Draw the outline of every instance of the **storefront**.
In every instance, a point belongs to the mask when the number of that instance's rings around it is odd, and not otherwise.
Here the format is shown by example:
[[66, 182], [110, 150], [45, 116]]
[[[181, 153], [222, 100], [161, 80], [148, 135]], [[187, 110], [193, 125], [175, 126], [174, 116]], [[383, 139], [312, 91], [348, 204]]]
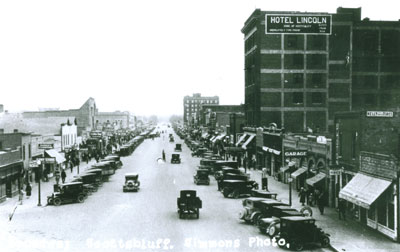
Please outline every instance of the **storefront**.
[[399, 211], [398, 206], [398, 192], [396, 188], [397, 166], [397, 160], [390, 156], [373, 153], [361, 152], [360, 157], [360, 171], [339, 191], [339, 198], [343, 199], [347, 201], [347, 210], [351, 213], [353, 218], [385, 235], [394, 240], [397, 240], [398, 235], [398, 217], [397, 212]]
[[48, 179], [49, 178], [53, 177], [54, 173], [55, 170], [59, 170], [67, 167], [63, 167], [64, 162], [65, 164], [66, 159], [58, 152], [54, 149], [49, 149], [51, 150], [45, 150], [45, 157], [48, 158], [52, 158], [56, 161], [52, 162], [47, 162], [47, 160], [46, 159], [45, 167], [43, 171], [43, 176], [47, 175]]

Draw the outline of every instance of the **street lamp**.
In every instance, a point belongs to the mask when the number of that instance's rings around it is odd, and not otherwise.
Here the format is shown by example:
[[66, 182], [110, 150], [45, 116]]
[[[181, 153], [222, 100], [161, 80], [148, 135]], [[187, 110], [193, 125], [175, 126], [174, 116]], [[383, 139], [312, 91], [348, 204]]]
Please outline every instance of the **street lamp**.
[[293, 178], [289, 177], [288, 179], [289, 187], [289, 206], [293, 205], [292, 204], [292, 184]]

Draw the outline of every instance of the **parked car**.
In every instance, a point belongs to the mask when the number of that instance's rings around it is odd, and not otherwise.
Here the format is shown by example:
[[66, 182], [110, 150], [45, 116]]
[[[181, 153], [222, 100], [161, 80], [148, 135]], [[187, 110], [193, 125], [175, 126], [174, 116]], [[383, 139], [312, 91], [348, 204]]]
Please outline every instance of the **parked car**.
[[81, 182], [70, 182], [72, 183], [67, 183], [59, 185], [58, 187], [58, 191], [57, 192], [53, 192], [52, 195], [47, 197], [47, 201], [48, 205], [53, 205], [58, 206], [62, 204], [62, 203], [71, 202], [76, 202], [83, 203], [86, 196], [84, 192], [83, 183]]
[[[274, 238], [278, 241], [283, 238], [287, 245], [288, 243], [290, 248], [299, 251], [303, 250], [305, 245], [315, 244], [319, 244], [323, 247], [328, 247], [330, 243], [330, 235], [326, 233], [319, 228], [315, 225], [315, 219], [311, 217], [303, 217], [296, 216], [292, 217], [281, 217], [281, 229], [279, 234]], [[278, 242], [279, 247], [280, 246]]]
[[253, 197], [266, 198], [273, 199], [277, 199], [277, 193], [268, 191], [258, 190], [252, 190], [251, 195]]
[[257, 188], [258, 188], [258, 183], [252, 180], [248, 181], [238, 180], [225, 180], [222, 182], [222, 186], [221, 190], [224, 196], [224, 197], [237, 198], [244, 195], [249, 196], [251, 193], [252, 189]]
[[84, 189], [85, 189], [89, 192], [95, 192], [97, 191], [100, 184], [97, 179], [97, 178], [96, 174], [92, 173], [84, 172], [86, 173], [82, 173], [79, 175], [74, 176], [74, 178], [70, 181], [73, 182], [82, 182], [83, 184]]
[[117, 168], [119, 168], [123, 166], [123, 164], [121, 160], [120, 161], [120, 156], [116, 155], [109, 155], [107, 156], [103, 159], [100, 161], [106, 161], [113, 160], [116, 164]]
[[194, 190], [181, 190], [180, 193], [180, 197], [177, 198], [178, 213], [180, 219], [184, 217], [189, 215], [189, 216], [194, 214], [197, 219], [199, 218], [199, 209], [202, 208], [202, 202], [199, 197], [196, 196], [196, 191]]
[[171, 159], [171, 163], [174, 164], [179, 164], [181, 163], [180, 154], [178, 154], [174, 153], [173, 155], [172, 153]]
[[136, 173], [126, 173], [125, 176], [125, 183], [123, 186], [123, 192], [137, 192], [140, 188], [140, 182], [138, 178], [140, 176]]
[[272, 209], [272, 216], [266, 218], [262, 218], [258, 221], [257, 225], [261, 233], [265, 233], [269, 235], [270, 237], [274, 237], [278, 232], [279, 234], [280, 226], [280, 218], [282, 217], [295, 216], [303, 216], [305, 215], [301, 212], [287, 205], [280, 205], [278, 206], [273, 206]]
[[273, 206], [275, 206], [288, 205], [280, 201], [272, 199], [259, 198], [255, 197], [252, 197], [245, 199], [241, 202], [244, 208], [239, 214], [239, 219], [241, 219], [249, 223], [257, 224], [260, 219], [262, 218], [271, 217], [273, 213]]
[[93, 168], [86, 170], [86, 173], [92, 173], [96, 175], [95, 179], [96, 183], [100, 186], [102, 182], [102, 169], [91, 169]]
[[182, 145], [180, 144], [176, 144], [174, 150], [174, 151], [178, 152], [177, 151], [181, 152], [182, 150]]
[[196, 185], [203, 184], [208, 185], [210, 184], [209, 171], [204, 169], [197, 169], [195, 174], [194, 177], [194, 182]]
[[192, 152], [192, 156], [196, 156], [198, 157], [203, 156], [203, 155], [207, 150], [207, 148], [201, 147], [202, 148], [198, 148]]
[[224, 167], [238, 168], [238, 164], [237, 161], [227, 161], [220, 160], [216, 161], [213, 165], [213, 171], [214, 173], [221, 170]]

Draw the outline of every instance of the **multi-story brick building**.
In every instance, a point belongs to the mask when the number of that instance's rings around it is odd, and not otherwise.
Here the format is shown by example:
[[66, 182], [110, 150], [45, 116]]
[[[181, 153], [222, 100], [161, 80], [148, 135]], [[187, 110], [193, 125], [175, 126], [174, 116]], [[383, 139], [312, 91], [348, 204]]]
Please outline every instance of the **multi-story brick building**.
[[194, 93], [193, 96], [185, 96], [183, 100], [183, 106], [184, 110], [183, 114], [184, 124], [186, 125], [195, 123], [196, 120], [198, 120], [198, 115], [200, 110], [200, 106], [203, 104], [208, 105], [212, 104], [217, 105], [219, 104], [219, 98], [218, 96], [206, 97], [202, 97], [200, 93]]
[[400, 21], [370, 21], [368, 18], [361, 20], [361, 8], [340, 8], [334, 13], [275, 12], [256, 9], [247, 20], [242, 30], [245, 41], [245, 93], [246, 117], [248, 125], [267, 126], [273, 122], [291, 132], [303, 132], [310, 128], [315, 132], [333, 132], [333, 121], [334, 113], [340, 111], [349, 111], [363, 107], [380, 108], [390, 107], [399, 102], [400, 86]]

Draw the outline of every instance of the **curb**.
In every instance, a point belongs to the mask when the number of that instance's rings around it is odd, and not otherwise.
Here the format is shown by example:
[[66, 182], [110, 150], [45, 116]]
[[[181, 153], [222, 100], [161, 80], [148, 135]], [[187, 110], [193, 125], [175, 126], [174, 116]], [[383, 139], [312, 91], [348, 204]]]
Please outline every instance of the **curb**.
[[340, 252], [340, 250], [339, 250], [330, 244], [329, 249], [331, 249], [331, 250], [336, 252]]

